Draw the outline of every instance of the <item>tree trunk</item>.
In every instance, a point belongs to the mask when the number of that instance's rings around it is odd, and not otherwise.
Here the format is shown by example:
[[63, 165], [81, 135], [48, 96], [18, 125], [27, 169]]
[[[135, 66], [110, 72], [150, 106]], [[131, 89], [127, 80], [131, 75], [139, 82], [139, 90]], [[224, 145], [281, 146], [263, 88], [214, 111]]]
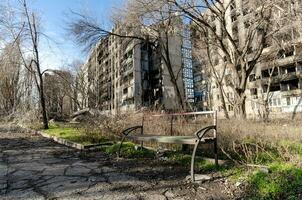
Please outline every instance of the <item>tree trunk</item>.
[[175, 91], [176, 89], [176, 94], [178, 101], [180, 105], [181, 110], [186, 110], [186, 107], [183, 100], [181, 93], [177, 84], [177, 80], [173, 79], [175, 80], [172, 80]]
[[219, 86], [219, 93], [221, 97], [222, 106], [224, 111], [225, 118], [228, 119], [229, 119], [229, 115], [227, 109], [225, 100], [222, 87], [220, 83]]
[[165, 53], [162, 57], [164, 60], [168, 69], [169, 75], [170, 75], [170, 79], [176, 92], [176, 94], [178, 102], [180, 105], [181, 110], [185, 110], [186, 108], [185, 104], [182, 97], [180, 90], [177, 83], [177, 79], [174, 73], [173, 68], [170, 57], [169, 46], [169, 36], [167, 32], [165, 32], [165, 42], [161, 42], [164, 43], [162, 46], [164, 49], [164, 53]]
[[48, 129], [49, 128], [48, 123], [47, 114], [45, 100], [44, 90], [43, 79], [42, 75], [39, 73], [40, 89], [40, 102], [42, 111], [43, 125], [44, 129]]
[[237, 99], [235, 107], [236, 115], [237, 113], [236, 117], [242, 119], [246, 119], [247, 115], [246, 117], [246, 108], [245, 110], [246, 102], [246, 97], [244, 93], [245, 92], [240, 92], [238, 93], [237, 94]]
[[[40, 101], [42, 112], [43, 123], [44, 129], [48, 129], [48, 123], [46, 107], [44, 91], [43, 74], [41, 71], [40, 65], [39, 54], [38, 45], [39, 31], [38, 33], [37, 28], [36, 19], [34, 13], [32, 13], [32, 20], [30, 20], [30, 16], [28, 12], [27, 3], [26, 5], [26, 0], [24, 0], [23, 3], [24, 8], [26, 15], [29, 31], [33, 47], [34, 57], [35, 58], [34, 61], [36, 68], [39, 80], [39, 84], [37, 81], [36, 77], [35, 78], [35, 79], [38, 89], [40, 97]], [[34, 76], [37, 76], [35, 75], [34, 73]]]

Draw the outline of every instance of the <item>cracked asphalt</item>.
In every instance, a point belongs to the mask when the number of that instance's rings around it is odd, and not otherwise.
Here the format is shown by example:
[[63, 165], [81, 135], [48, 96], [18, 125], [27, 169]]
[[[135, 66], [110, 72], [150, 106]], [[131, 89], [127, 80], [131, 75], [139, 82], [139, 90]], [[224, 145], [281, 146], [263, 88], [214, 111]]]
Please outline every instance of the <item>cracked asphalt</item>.
[[144, 199], [148, 200], [191, 199], [232, 199], [232, 195], [225, 189], [225, 185], [218, 180], [204, 184], [193, 184], [188, 182], [185, 178], [188, 174], [188, 170], [172, 164], [153, 160], [129, 160], [112, 158], [101, 152], [83, 152], [63, 146], [43, 137], [29, 133], [22, 133], [17, 131], [9, 132], [0, 129], [0, 199], [6, 200], [11, 199], [76, 199], [124, 199], [139, 200]]

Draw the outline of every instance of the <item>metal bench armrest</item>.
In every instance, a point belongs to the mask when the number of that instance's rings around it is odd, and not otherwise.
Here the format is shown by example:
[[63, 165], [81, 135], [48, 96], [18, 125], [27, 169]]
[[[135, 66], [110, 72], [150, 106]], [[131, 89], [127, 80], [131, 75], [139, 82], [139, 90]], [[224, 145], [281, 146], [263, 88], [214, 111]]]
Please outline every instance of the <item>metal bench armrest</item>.
[[122, 131], [122, 140], [121, 140], [117, 154], [118, 157], [120, 157], [120, 153], [122, 146], [123, 143], [129, 134], [134, 131], [138, 129], [141, 129], [141, 134], [143, 134], [143, 126], [133, 126], [135, 127], [131, 127], [126, 129]]
[[212, 126], [208, 126], [201, 129], [195, 132], [195, 134], [199, 140], [201, 140], [207, 132], [213, 129], [216, 130], [216, 125], [210, 125]]
[[143, 129], [143, 126], [133, 126], [135, 127], [131, 127], [126, 129], [122, 131], [122, 133], [124, 136], [128, 136], [131, 132], [136, 130], [139, 129]]

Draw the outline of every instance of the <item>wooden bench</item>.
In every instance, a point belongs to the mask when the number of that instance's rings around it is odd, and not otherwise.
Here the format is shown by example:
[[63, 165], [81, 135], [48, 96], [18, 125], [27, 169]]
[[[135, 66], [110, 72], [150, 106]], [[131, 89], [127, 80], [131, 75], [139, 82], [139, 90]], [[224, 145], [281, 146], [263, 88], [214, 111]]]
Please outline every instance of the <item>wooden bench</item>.
[[[218, 166], [217, 142], [217, 115], [216, 111], [207, 111], [205, 112], [194, 112], [186, 113], [164, 114], [152, 115], [152, 117], [159, 117], [170, 116], [172, 120], [171, 121], [171, 135], [152, 135], [144, 134], [144, 118], [143, 116], [142, 124], [138, 126], [134, 126], [126, 129], [122, 132], [122, 139], [118, 151], [118, 156], [120, 156], [120, 152], [122, 147], [123, 142], [127, 139], [141, 142], [141, 146], [143, 146], [143, 142], [152, 142], [161, 143], [174, 144], [191, 145], [195, 145], [192, 153], [191, 164], [191, 179], [194, 183], [195, 179], [194, 168], [196, 154], [199, 144], [212, 143], [213, 145], [213, 150], [215, 158], [215, 165]], [[186, 135], [175, 136], [172, 134], [173, 126], [173, 117], [178, 116], [196, 116], [199, 115], [212, 115], [213, 119], [213, 123], [212, 125], [201, 128], [194, 133], [188, 136]], [[141, 130], [139, 135], [129, 135], [137, 130]], [[212, 129], [213, 131], [212, 136], [207, 136]]]

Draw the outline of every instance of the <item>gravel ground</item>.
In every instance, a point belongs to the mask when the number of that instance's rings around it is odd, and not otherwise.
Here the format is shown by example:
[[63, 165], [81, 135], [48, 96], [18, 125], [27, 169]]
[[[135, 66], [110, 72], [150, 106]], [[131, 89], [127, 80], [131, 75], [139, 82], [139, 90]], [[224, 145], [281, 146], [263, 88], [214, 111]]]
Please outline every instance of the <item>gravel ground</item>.
[[48, 139], [21, 130], [15, 127], [7, 127], [3, 124], [0, 128], [0, 199], [104, 199], [131, 199], [135, 200], [148, 199], [152, 200], [189, 199], [236, 199], [233, 194], [234, 190], [230, 186], [223, 178], [214, 178], [210, 181], [194, 184], [187, 181], [188, 170], [170, 163], [154, 160], [131, 160], [111, 158], [107, 155], [101, 152], [83, 152], [60, 145]]

